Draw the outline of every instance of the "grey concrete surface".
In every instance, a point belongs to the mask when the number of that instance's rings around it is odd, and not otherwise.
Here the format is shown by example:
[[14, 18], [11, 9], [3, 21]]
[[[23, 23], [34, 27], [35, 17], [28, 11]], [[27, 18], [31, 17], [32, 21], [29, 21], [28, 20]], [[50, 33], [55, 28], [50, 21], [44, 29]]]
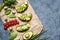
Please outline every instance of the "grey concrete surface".
[[[40, 38], [48, 38], [48, 40], [60, 40], [60, 0], [29, 0], [30, 3], [35, 11], [37, 15], [41, 21], [43, 25], [45, 31], [46, 30], [48, 31], [45, 33], [40, 37], [37, 38], [40, 40]], [[6, 32], [3, 28], [3, 25], [1, 23], [2, 23], [0, 19], [0, 39], [1, 40], [9, 40], [8, 37], [9, 39], [9, 35], [7, 34], [9, 34], [7, 30]], [[1, 2], [1, 0], [0, 0], [0, 4]]]

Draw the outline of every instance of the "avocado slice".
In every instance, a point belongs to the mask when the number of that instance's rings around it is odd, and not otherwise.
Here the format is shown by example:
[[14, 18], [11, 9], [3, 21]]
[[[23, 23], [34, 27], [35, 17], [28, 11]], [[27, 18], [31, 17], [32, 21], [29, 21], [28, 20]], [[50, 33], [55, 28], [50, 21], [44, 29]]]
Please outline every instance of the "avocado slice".
[[8, 15], [12, 12], [10, 11], [12, 10], [8, 9], [6, 10], [5, 11], [5, 15]]
[[20, 20], [25, 21], [30, 21], [32, 16], [33, 15], [29, 13], [27, 14], [20, 14], [20, 16], [18, 16]]
[[17, 17], [13, 14], [11, 14], [10, 13], [9, 18], [15, 18]]
[[30, 32], [27, 32], [23, 34], [23, 38], [24, 40], [28, 40], [33, 36], [33, 32], [32, 31], [28, 31]]
[[16, 28], [18, 30], [16, 31], [22, 32], [28, 30], [30, 26], [30, 24], [23, 24], [21, 25]]
[[26, 10], [28, 6], [28, 4], [29, 3], [25, 2], [24, 3], [20, 5], [20, 6], [16, 8], [16, 11], [21, 13], [22, 12]]

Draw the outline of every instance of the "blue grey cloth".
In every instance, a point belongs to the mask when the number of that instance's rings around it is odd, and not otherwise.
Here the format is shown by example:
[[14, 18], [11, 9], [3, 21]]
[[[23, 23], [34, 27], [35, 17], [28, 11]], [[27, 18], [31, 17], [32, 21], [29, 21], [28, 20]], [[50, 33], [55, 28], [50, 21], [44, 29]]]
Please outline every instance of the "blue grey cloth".
[[2, 4], [3, 0], [0, 0], [0, 4]]
[[[47, 30], [46, 34], [45, 32], [41, 37], [38, 37], [39, 39], [40, 40], [40, 38], [48, 38], [48, 40], [60, 40], [60, 0], [29, 0], [30, 3], [35, 11], [37, 15], [41, 21], [45, 30]], [[4, 26], [1, 24], [1, 19], [0, 21], [0, 40], [8, 40], [8, 36], [7, 38], [8, 34], [8, 31], [4, 31], [2, 27]], [[6, 35], [6, 37], [3, 36]], [[2, 32], [3, 32], [3, 33], [2, 34]], [[7, 33], [6, 34], [6, 32], [7, 32]]]
[[9, 40], [9, 33], [6, 29], [5, 31], [4, 28], [1, 18], [0, 20], [0, 40]]
[[[41, 38], [48, 37], [50, 38], [47, 40], [60, 40], [60, 0], [29, 0], [29, 1], [31, 4], [36, 13], [40, 19], [43, 25], [45, 30], [47, 30], [47, 31], [44, 35], [43, 34]], [[40, 37], [39, 36], [39, 38], [40, 38]]]

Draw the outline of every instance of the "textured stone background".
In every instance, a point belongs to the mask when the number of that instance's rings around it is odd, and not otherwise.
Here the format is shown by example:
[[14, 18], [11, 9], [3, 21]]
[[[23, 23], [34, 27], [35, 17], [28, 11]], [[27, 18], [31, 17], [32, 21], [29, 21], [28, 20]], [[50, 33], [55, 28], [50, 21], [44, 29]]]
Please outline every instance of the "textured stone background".
[[[40, 38], [50, 38], [47, 40], [60, 40], [60, 0], [29, 0], [29, 1], [31, 4], [36, 13], [41, 21], [44, 27], [45, 28], [43, 29], [48, 31], [40, 37], [37, 38], [40, 40]], [[8, 38], [6, 37], [10, 35], [8, 35], [8, 31], [4, 31], [2, 26], [3, 26], [1, 23], [1, 19], [0, 22], [0, 40], [8, 40], [9, 36]], [[0, 4], [1, 2], [1, 0], [0, 0]]]

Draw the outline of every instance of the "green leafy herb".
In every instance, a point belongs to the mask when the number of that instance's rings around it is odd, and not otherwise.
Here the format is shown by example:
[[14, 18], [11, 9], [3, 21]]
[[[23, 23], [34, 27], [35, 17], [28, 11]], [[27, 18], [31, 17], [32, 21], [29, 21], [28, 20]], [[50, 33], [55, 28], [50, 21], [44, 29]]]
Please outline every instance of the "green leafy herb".
[[15, 5], [13, 4], [11, 4], [10, 8], [15, 8]]
[[0, 11], [4, 8], [5, 4], [3, 3], [4, 4], [0, 4]]
[[15, 3], [18, 1], [14, 0], [3, 0], [3, 2], [5, 5], [6, 6], [10, 7], [11, 8], [15, 8]]
[[17, 36], [17, 35], [12, 28], [10, 31], [9, 29], [10, 36], [10, 40], [14, 40]]
[[11, 6], [11, 4], [13, 4], [17, 1], [15, 0], [3, 0], [3, 3], [5, 3], [5, 5]]
[[14, 40], [16, 38], [17, 34], [13, 32], [10, 34], [10, 40]]

